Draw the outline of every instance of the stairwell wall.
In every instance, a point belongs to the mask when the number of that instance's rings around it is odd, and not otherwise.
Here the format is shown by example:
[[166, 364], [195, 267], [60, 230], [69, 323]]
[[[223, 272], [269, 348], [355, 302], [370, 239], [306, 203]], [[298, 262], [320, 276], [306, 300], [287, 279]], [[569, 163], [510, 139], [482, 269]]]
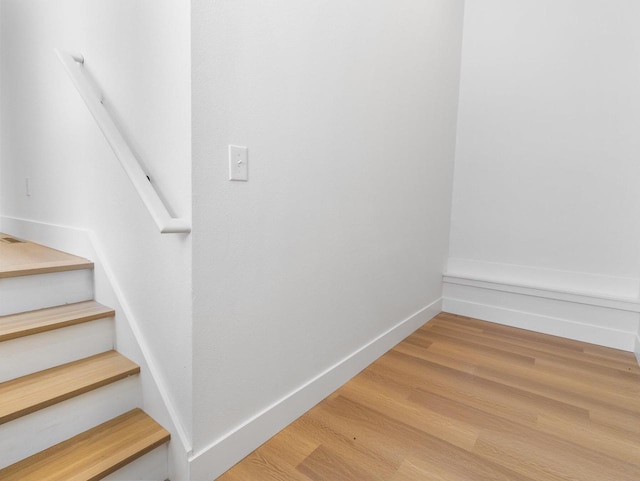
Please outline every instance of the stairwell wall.
[[[0, 27], [1, 132], [0, 163], [0, 215], [8, 220], [5, 225], [57, 225], [91, 231], [127, 304], [147, 344], [188, 439], [191, 435], [191, 241], [189, 236], [160, 234], [54, 53], [54, 48], [83, 53], [87, 70], [104, 93], [105, 102], [160, 191], [178, 216], [191, 218], [190, 73], [190, 9], [189, 0], [98, 0], [89, 2], [78, 0], [2, 0]], [[34, 231], [38, 241], [64, 248], [59, 239], [46, 237], [56, 229], [41, 228]], [[28, 196], [24, 185], [29, 178]], [[133, 341], [120, 338], [123, 345]]]
[[[0, 212], [2, 212], [3, 193], [2, 192], [2, 167], [1, 169], [2, 161], [2, 155], [3, 149], [2, 145], [3, 141], [3, 116], [1, 112], [3, 111], [2, 85], [3, 83], [2, 76], [0, 73]], [[2, 31], [3, 29], [1, 20], [3, 15], [3, 5], [0, 1], [0, 56], [3, 49], [3, 38]], [[0, 69], [2, 68], [2, 64], [0, 62]]]
[[[196, 0], [192, 1], [194, 248], [194, 454], [191, 464], [193, 481], [210, 480], [338, 387], [440, 310], [441, 278], [447, 253], [463, 6], [460, 0], [363, 0], [312, 2], [244, 0], [215, 2]], [[249, 182], [228, 181], [228, 143], [249, 147]]]
[[451, 311], [586, 340], [625, 349], [632, 350], [639, 322], [640, 266], [640, 188], [640, 135], [640, 29], [640, 3], [630, 0], [474, 0], [466, 6], [449, 264], [444, 307]]

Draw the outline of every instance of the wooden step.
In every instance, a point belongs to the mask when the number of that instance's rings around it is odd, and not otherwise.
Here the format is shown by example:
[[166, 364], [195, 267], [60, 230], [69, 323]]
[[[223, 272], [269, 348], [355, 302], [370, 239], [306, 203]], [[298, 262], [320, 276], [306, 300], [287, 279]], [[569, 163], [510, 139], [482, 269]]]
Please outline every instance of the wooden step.
[[0, 425], [7, 422], [36, 411], [140, 372], [140, 367], [115, 351], [111, 351], [100, 354], [8, 381], [0, 384]]
[[53, 249], [31, 242], [18, 239], [9, 235], [0, 233], [0, 278], [16, 277], [21, 276], [93, 268], [93, 263], [89, 260]]
[[87, 301], [71, 304], [10, 315], [0, 316], [0, 342], [82, 323], [103, 318], [115, 316], [115, 311], [94, 301]]
[[169, 441], [171, 435], [140, 409], [133, 410], [48, 449], [23, 460], [0, 471], [0, 479], [4, 481], [93, 481], [98, 480], [116, 471], [132, 461]]

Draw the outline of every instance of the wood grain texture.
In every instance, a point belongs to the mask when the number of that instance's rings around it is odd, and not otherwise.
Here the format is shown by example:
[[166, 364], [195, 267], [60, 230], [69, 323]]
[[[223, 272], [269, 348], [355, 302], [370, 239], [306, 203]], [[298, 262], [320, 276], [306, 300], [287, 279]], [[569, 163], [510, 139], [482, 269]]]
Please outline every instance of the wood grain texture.
[[0, 342], [69, 326], [103, 318], [115, 316], [115, 311], [94, 301], [76, 303], [4, 316], [0, 316]]
[[169, 440], [170, 434], [138, 408], [127, 413], [4, 469], [0, 470], [0, 480], [8, 481], [96, 481], [110, 474]]
[[640, 480], [640, 369], [633, 354], [463, 317], [442, 313], [227, 472], [218, 480], [305, 481], [363, 481], [636, 481]]
[[0, 384], [0, 425], [25, 415], [71, 398], [140, 372], [139, 366], [115, 351], [111, 351], [8, 381]]
[[0, 279], [5, 278], [82, 269], [93, 269], [93, 263], [86, 259], [30, 242], [8, 242], [7, 239], [14, 239], [10, 236], [0, 233]]

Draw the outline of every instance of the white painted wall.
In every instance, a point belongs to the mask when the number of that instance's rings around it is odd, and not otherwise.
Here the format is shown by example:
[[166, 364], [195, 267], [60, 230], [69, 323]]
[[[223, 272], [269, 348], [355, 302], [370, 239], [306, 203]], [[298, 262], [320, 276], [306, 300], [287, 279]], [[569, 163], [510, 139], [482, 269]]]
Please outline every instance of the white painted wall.
[[519, 0], [470, 0], [466, 6], [450, 248], [444, 288], [444, 309], [456, 313], [631, 351], [640, 325], [640, 191], [637, 187], [640, 171], [640, 65], [635, 59], [640, 58], [640, 4], [632, 0]]
[[[3, 88], [2, 85], [3, 83], [2, 76], [0, 73], [0, 166], [2, 163], [2, 155], [3, 149], [2, 145], [3, 141], [3, 116], [1, 113], [3, 110], [3, 99], [2, 92]], [[3, 49], [3, 37], [2, 33], [3, 27], [2, 28], [3, 6], [3, 2], [0, 1], [0, 72], [2, 68], [1, 57], [1, 53]], [[2, 210], [2, 205], [4, 196], [2, 189], [2, 170], [0, 167], [0, 213]]]
[[[0, 69], [1, 93], [0, 205], [3, 218], [21, 218], [40, 223], [74, 226], [92, 231], [121, 292], [125, 293], [127, 304], [145, 338], [181, 422], [189, 433], [191, 424], [191, 242], [188, 236], [160, 235], [54, 53], [54, 47], [84, 53], [88, 71], [103, 90], [108, 108], [112, 111], [137, 154], [147, 166], [155, 183], [177, 215], [189, 218], [191, 209], [190, 110], [190, 9], [189, 0], [59, 0], [2, 0]], [[32, 196], [24, 196], [24, 177], [31, 178]], [[59, 246], [55, 238], [43, 240]]]
[[[542, 285], [559, 284], [563, 287], [621, 297], [637, 297], [640, 272], [640, 190], [637, 183], [640, 178], [640, 54], [640, 3], [634, 0], [470, 0], [466, 7], [450, 253], [455, 274], [479, 269], [499, 277], [543, 278]], [[528, 269], [528, 277], [517, 274]]]
[[[292, 408], [272, 416], [260, 436], [283, 424], [310, 399], [300, 400], [295, 396], [306, 382], [317, 386], [327, 370], [425, 307], [437, 305], [441, 292], [441, 277], [447, 254], [463, 2], [450, 0], [255, 1], [192, 1], [192, 74], [194, 226], [194, 464], [193, 480], [210, 479], [215, 471], [259, 443], [259, 437], [233, 438], [244, 427], [258, 424], [276, 410], [274, 406], [293, 392]], [[249, 146], [249, 182], [242, 183], [227, 181], [227, 144]]]

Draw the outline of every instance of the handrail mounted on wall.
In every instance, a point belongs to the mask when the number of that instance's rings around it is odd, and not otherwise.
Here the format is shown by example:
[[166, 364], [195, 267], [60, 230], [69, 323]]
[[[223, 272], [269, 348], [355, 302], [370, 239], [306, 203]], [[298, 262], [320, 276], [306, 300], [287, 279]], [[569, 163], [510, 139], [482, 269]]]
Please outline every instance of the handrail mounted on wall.
[[84, 71], [84, 59], [82, 55], [69, 53], [56, 50], [57, 54], [113, 151], [120, 162], [141, 199], [153, 218], [161, 233], [191, 233], [191, 227], [184, 219], [173, 218], [151, 183], [149, 179], [109, 113], [103, 104], [102, 96], [95, 89]]

